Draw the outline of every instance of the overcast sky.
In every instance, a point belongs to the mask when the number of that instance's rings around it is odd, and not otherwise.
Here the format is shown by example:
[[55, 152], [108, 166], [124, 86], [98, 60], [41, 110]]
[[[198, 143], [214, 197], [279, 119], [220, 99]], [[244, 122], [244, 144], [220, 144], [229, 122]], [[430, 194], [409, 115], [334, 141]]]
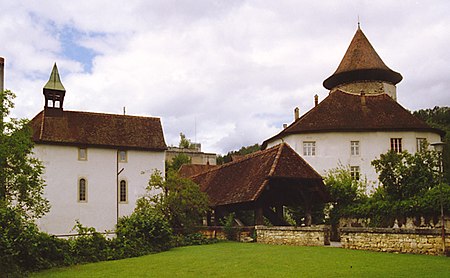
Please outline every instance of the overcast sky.
[[259, 0], [251, 1], [175, 0], [133, 1], [90, 0], [86, 1], [22, 1], [0, 0], [0, 56], [5, 57], [5, 86], [17, 95], [14, 116], [32, 118], [44, 107], [42, 89], [49, 77], [53, 64], [57, 63], [63, 84], [66, 88], [65, 109], [122, 114], [125, 105], [127, 114], [161, 117], [167, 143], [177, 145], [180, 131], [193, 141], [201, 142], [203, 151], [223, 153], [263, 141], [281, 130], [282, 124], [292, 122], [294, 108], [298, 106], [302, 115], [312, 107], [315, 93], [322, 100], [328, 93], [321, 83], [336, 70], [356, 30], [359, 15], [362, 29], [384, 62], [392, 69], [403, 74], [403, 81], [397, 85], [398, 100], [406, 109], [415, 110], [450, 105], [450, 1], [287, 1]]

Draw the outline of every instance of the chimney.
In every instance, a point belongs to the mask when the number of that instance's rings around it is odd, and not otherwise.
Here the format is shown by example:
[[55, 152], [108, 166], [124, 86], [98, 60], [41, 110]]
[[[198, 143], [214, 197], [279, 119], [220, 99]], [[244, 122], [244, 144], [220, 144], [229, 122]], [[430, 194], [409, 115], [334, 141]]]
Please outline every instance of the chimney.
[[363, 90], [362, 89], [360, 93], [361, 99], [361, 104], [362, 106], [366, 106], [366, 99], [365, 94]]
[[4, 88], [4, 58], [2, 57], [0, 57], [0, 92], [3, 92]]
[[314, 97], [314, 102], [316, 107], [318, 104], [318, 96], [317, 93]]
[[283, 125], [283, 129], [286, 129], [288, 125], [285, 123]]
[[295, 121], [299, 119], [299, 109], [297, 106], [294, 110], [294, 119]]

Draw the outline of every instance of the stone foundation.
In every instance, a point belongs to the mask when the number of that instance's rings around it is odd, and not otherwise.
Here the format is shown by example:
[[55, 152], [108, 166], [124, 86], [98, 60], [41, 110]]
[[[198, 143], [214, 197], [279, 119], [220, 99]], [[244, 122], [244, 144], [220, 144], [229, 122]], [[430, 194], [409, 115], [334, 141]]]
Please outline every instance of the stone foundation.
[[[354, 249], [377, 251], [382, 252], [405, 253], [439, 255], [443, 253], [441, 233], [441, 229], [420, 228], [414, 229], [386, 228], [375, 228], [353, 227], [349, 227], [347, 228], [341, 228], [340, 232], [341, 236], [341, 243], [343, 248]], [[447, 251], [450, 246], [450, 238], [447, 234], [446, 241]]]
[[256, 233], [256, 241], [259, 243], [282, 245], [316, 246], [330, 245], [329, 236], [329, 230], [328, 226], [322, 226], [308, 227], [296, 227], [284, 226], [282, 227], [278, 226], [274, 227], [258, 226], [255, 227]]

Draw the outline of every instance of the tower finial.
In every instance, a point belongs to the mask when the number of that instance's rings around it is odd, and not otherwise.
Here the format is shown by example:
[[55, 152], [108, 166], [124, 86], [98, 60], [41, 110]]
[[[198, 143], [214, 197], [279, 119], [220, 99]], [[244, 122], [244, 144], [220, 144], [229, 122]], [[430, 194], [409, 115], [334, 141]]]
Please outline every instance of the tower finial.
[[360, 30], [360, 18], [358, 14], [357, 19], [358, 30], [359, 28]]

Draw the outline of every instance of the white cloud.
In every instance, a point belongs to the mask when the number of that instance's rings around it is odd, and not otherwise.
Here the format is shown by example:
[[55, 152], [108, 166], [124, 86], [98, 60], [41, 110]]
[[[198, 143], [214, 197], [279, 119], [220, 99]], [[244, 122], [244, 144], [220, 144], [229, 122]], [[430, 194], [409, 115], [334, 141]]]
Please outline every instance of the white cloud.
[[[65, 109], [120, 113], [125, 105], [129, 114], [158, 116], [162, 118], [166, 139], [169, 144], [178, 144], [179, 132], [184, 132], [190, 139], [201, 142], [205, 151], [225, 153], [230, 150], [261, 142], [279, 131], [282, 124], [292, 122], [294, 107], [299, 106], [302, 114], [313, 106], [313, 95], [318, 94], [322, 100], [328, 93], [322, 86], [322, 81], [335, 71], [356, 29], [356, 16], [360, 15], [362, 28], [386, 64], [403, 75], [404, 79], [398, 86], [399, 102], [410, 110], [450, 104], [448, 73], [450, 69], [448, 52], [450, 19], [446, 14], [450, 5], [445, 1], [407, 3], [388, 1], [251, 1], [137, 1], [115, 2], [100, 0], [67, 2], [57, 1], [0, 1], [0, 42], [0, 55], [6, 58], [6, 87], [12, 89], [18, 96], [15, 114], [24, 117], [33, 117], [42, 107], [42, 87], [48, 78], [53, 62], [57, 62], [66, 91]], [[88, 71], [83, 64], [85, 57], [69, 57], [62, 41], [68, 29], [78, 32], [72, 44], [92, 50], [92, 68]]]

